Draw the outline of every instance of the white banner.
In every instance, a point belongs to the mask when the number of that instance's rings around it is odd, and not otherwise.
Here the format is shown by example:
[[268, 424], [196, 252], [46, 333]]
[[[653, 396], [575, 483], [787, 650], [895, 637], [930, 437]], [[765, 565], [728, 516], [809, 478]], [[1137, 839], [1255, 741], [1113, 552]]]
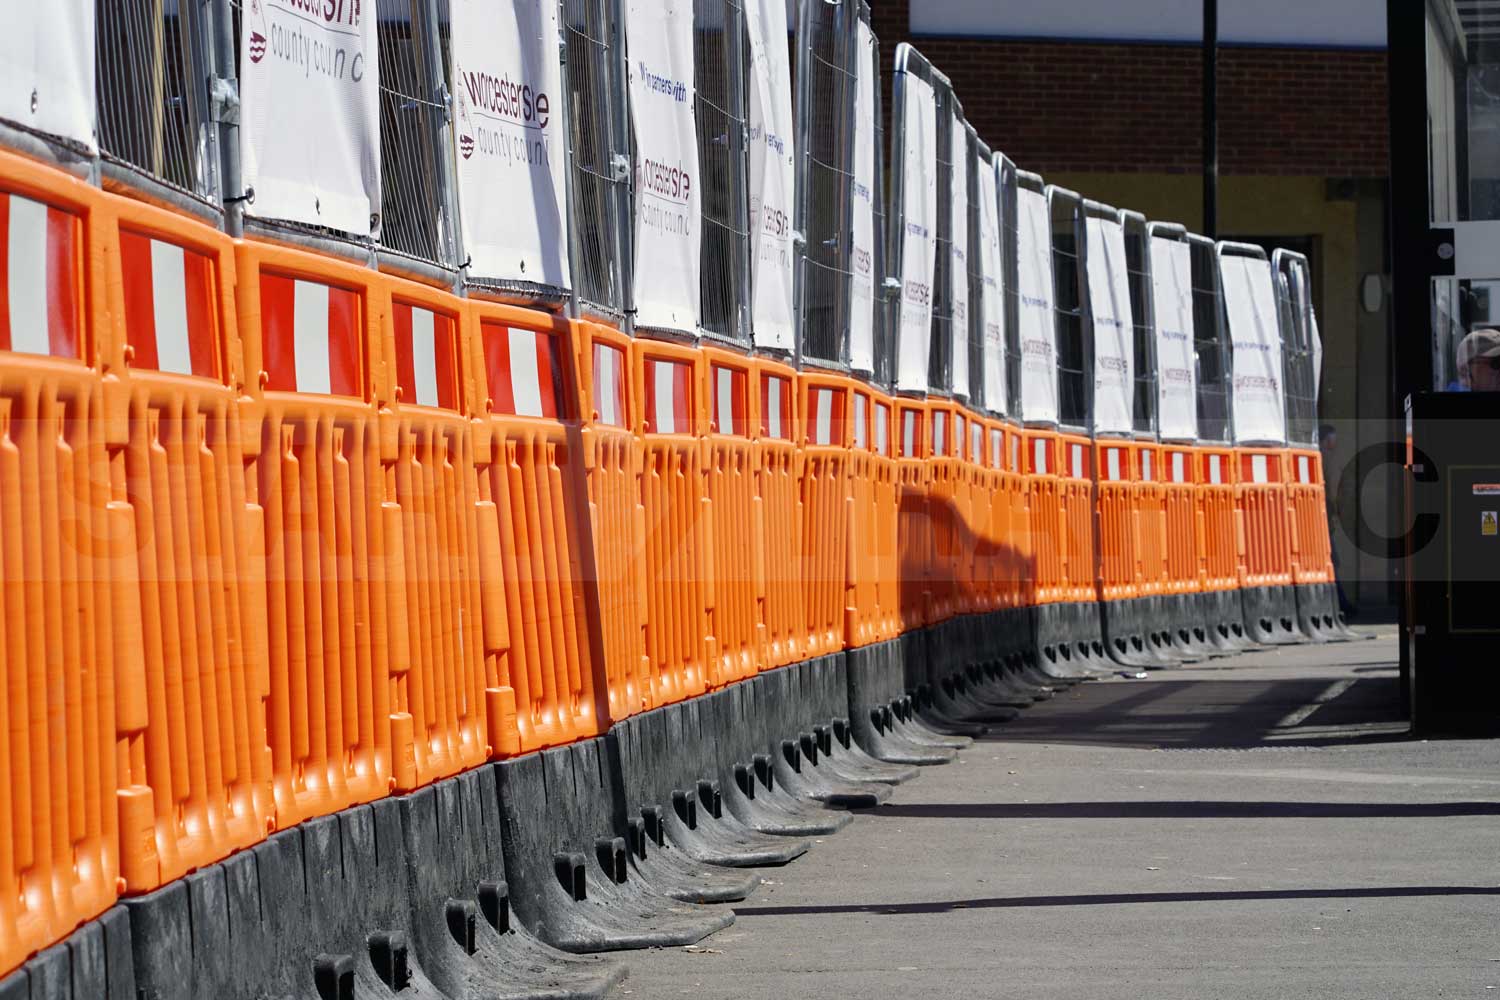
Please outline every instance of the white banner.
[[687, 0], [630, 0], [627, 6], [629, 90], [636, 143], [635, 282], [636, 321], [641, 327], [697, 332], [699, 320], [701, 219], [695, 115], [693, 9]]
[[985, 407], [993, 413], [1007, 414], [1004, 323], [1005, 308], [999, 191], [1001, 165], [998, 158], [991, 163], [976, 155], [978, 190], [981, 290], [982, 301], [979, 305], [983, 319], [983, 333], [981, 349], [982, 387]]
[[1090, 216], [1086, 219], [1086, 267], [1093, 325], [1094, 357], [1093, 430], [1097, 433], [1130, 434], [1133, 430], [1133, 353], [1134, 329], [1123, 228], [1118, 221]]
[[874, 371], [874, 330], [876, 301], [881, 289], [881, 279], [876, 275], [875, 214], [876, 162], [881, 152], [876, 149], [876, 104], [878, 81], [871, 56], [873, 36], [868, 24], [860, 20], [856, 30], [856, 70], [852, 190], [851, 257], [850, 364], [855, 371], [870, 372]]
[[1285, 422], [1282, 357], [1275, 292], [1269, 262], [1260, 259], [1237, 256], [1223, 256], [1220, 268], [1225, 310], [1230, 325], [1233, 429], [1236, 443], [1285, 442]]
[[256, 216], [314, 224], [361, 236], [371, 234], [372, 218], [381, 213], [381, 190], [376, 5], [372, 3], [313, 3], [308, 0], [245, 0], [241, 38], [240, 67], [240, 137], [243, 185], [255, 195], [246, 210]]
[[1150, 247], [1154, 303], [1157, 382], [1158, 433], [1162, 440], [1191, 441], [1197, 439], [1196, 380], [1196, 362], [1193, 332], [1193, 300], [1190, 246], [1182, 240], [1152, 237]]
[[91, 151], [96, 147], [97, 112], [95, 82], [95, 0], [54, 0], [46, 3], [13, 1], [0, 8], [0, 117], [31, 129], [81, 142]]
[[567, 247], [565, 153], [557, 5], [539, 0], [524, 0], [500, 6], [481, 0], [451, 0], [451, 50], [456, 112], [457, 172], [464, 245], [471, 262], [471, 273], [482, 277], [531, 282], [562, 288], [571, 287]]
[[903, 75], [904, 91], [903, 196], [898, 224], [902, 225], [902, 277], [896, 387], [902, 390], [927, 391], [931, 340], [932, 290], [935, 257], [936, 187], [936, 110], [932, 86], [909, 72]]
[[968, 259], [968, 171], [971, 160], [968, 129], [962, 119], [953, 116], [951, 130], [950, 268], [951, 322], [951, 388], [955, 395], [969, 397], [973, 395], [969, 367], [969, 335], [970, 317]]
[[1058, 417], [1056, 346], [1053, 275], [1049, 208], [1044, 194], [1022, 187], [1018, 192], [1018, 244], [1019, 338], [1022, 356], [1020, 418], [1026, 422], [1057, 423]]
[[793, 201], [795, 186], [793, 143], [794, 132], [786, 3], [782, 0], [749, 0], [745, 8], [750, 59], [749, 102], [749, 229], [751, 245], [752, 321], [755, 346], [791, 351], [795, 348], [793, 306]]

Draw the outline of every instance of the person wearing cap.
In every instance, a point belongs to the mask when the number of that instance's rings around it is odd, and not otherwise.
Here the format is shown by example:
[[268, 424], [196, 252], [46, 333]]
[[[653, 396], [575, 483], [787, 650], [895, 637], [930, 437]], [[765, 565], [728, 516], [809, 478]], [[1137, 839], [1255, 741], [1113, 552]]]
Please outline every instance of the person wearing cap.
[[1470, 332], [1459, 344], [1456, 353], [1456, 367], [1460, 383], [1465, 391], [1488, 392], [1500, 391], [1500, 330], [1484, 328]]

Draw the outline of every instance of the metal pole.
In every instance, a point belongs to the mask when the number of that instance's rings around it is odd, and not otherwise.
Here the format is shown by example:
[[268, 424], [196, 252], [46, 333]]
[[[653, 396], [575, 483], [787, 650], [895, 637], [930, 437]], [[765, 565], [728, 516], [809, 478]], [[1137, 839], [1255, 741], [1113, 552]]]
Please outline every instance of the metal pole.
[[1203, 0], [1203, 41], [1202, 46], [1203, 68], [1202, 78], [1203, 164], [1203, 235], [1216, 240], [1218, 228], [1218, 170], [1217, 93], [1218, 0]]
[[231, 0], [212, 0], [211, 16], [213, 23], [216, 74], [213, 84], [212, 105], [219, 130], [219, 147], [222, 183], [220, 193], [225, 212], [225, 231], [229, 236], [239, 238], [243, 230], [244, 198], [240, 153], [238, 81], [235, 72], [237, 52]]

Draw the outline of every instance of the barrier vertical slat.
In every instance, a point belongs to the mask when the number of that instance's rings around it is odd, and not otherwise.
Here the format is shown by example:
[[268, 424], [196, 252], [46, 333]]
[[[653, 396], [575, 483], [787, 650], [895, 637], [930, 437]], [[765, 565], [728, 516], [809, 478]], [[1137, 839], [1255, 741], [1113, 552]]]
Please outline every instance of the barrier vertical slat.
[[716, 661], [707, 665], [711, 685], [718, 686], [750, 677], [765, 667], [764, 630], [764, 589], [757, 572], [758, 557], [772, 526], [763, 522], [758, 513], [762, 504], [757, 450], [753, 445], [752, 424], [756, 416], [756, 372], [748, 358], [728, 351], [709, 348], [703, 350], [706, 381], [700, 389], [709, 419], [706, 440], [706, 481], [707, 544], [712, 551], [711, 568], [713, 573], [709, 632], [716, 642]]

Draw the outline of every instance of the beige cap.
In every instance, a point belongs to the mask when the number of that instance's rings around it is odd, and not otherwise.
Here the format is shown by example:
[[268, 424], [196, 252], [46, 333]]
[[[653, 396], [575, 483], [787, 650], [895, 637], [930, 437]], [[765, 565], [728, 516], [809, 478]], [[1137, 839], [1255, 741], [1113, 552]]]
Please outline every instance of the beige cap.
[[1460, 343], [1457, 350], [1457, 362], [1461, 366], [1480, 358], [1493, 358], [1500, 357], [1500, 330], [1486, 328], [1472, 331]]

